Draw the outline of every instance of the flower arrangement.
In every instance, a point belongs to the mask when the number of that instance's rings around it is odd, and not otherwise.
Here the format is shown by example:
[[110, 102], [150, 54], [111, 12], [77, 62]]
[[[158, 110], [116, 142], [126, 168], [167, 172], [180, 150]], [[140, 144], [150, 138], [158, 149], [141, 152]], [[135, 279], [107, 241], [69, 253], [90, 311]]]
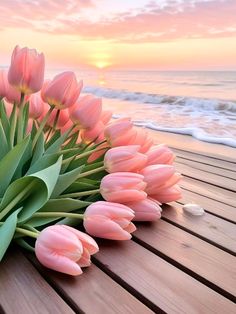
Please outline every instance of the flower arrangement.
[[27, 48], [21, 49], [17, 46], [14, 50], [8, 71], [0, 70], [0, 227], [0, 261], [12, 241], [26, 249], [34, 251], [39, 261], [46, 267], [71, 275], [78, 275], [82, 273], [81, 267], [90, 266], [90, 256], [98, 251], [98, 245], [91, 236], [114, 240], [130, 240], [132, 232], [136, 230], [133, 221], [154, 221], [161, 217], [161, 203], [177, 200], [181, 197], [181, 190], [177, 184], [181, 177], [173, 167], [174, 155], [166, 145], [154, 145], [153, 140], [144, 129], [134, 127], [129, 117], [111, 121], [112, 112], [102, 110], [102, 100], [91, 95], [80, 96], [83, 85], [82, 81], [78, 82], [73, 72], [65, 72], [58, 75], [53, 79], [44, 81], [44, 55]]

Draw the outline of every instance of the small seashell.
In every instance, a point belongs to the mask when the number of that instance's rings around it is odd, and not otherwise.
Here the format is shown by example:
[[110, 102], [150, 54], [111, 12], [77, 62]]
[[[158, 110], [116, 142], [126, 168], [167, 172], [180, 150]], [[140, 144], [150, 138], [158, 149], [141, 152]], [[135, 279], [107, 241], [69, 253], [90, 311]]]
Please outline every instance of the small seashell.
[[203, 215], [205, 211], [204, 210], [200, 205], [192, 203], [188, 203], [190, 204], [186, 204], [183, 206], [183, 210], [188, 213], [195, 216], [199, 216]]

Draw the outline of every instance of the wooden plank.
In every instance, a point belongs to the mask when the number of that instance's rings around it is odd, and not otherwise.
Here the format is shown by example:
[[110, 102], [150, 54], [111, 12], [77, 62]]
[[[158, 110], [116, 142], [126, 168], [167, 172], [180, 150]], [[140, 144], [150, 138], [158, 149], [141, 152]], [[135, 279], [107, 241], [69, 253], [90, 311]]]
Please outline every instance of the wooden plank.
[[151, 303], [155, 312], [160, 313], [160, 310], [170, 314], [173, 313], [221, 313], [235, 313], [235, 305], [229, 300], [209, 288], [190, 276], [138, 244], [132, 241], [126, 241], [117, 243], [103, 241], [100, 245], [101, 251], [95, 255], [95, 259], [100, 266], [105, 271], [132, 292], [132, 294], [138, 295], [143, 297], [143, 302], [147, 301]]
[[[175, 163], [176, 168], [178, 169], [178, 166], [180, 166], [184, 165], [190, 167], [195, 171], [197, 169], [208, 173], [217, 175], [221, 177], [225, 177], [231, 179], [236, 180], [236, 172], [234, 172], [234, 171], [221, 168], [216, 167], [218, 166], [213, 166], [190, 160], [182, 158], [177, 157]], [[187, 172], [186, 174], [192, 173], [188, 171]]]
[[[162, 220], [160, 220], [154, 223], [141, 223], [137, 225], [137, 229], [134, 234], [135, 239], [138, 239], [145, 246], [151, 247], [155, 251], [160, 252], [170, 259], [171, 259], [176, 267], [180, 266], [186, 268], [190, 274], [194, 272], [194, 277], [199, 278], [199, 276], [204, 279], [202, 282], [208, 281], [208, 285], [211, 287], [214, 285], [220, 288], [218, 292], [236, 301], [235, 291], [236, 283], [236, 267], [235, 258], [231, 255], [200, 239]], [[216, 287], [212, 288], [216, 290]]]
[[202, 155], [190, 152], [186, 150], [186, 151], [181, 150], [174, 148], [176, 149], [173, 149], [174, 152], [177, 156], [178, 157], [182, 159], [195, 161], [199, 163], [205, 164], [217, 167], [218, 168], [226, 169], [230, 171], [236, 172], [235, 161], [234, 162], [230, 162], [225, 160], [213, 158], [205, 155]]
[[177, 202], [182, 204], [193, 203], [199, 204], [201, 206], [206, 210], [211, 213], [216, 215], [231, 222], [236, 223], [236, 208], [232, 206], [225, 204], [219, 202], [212, 199], [210, 199], [206, 197], [193, 192], [182, 189], [182, 195], [183, 197]]
[[34, 264], [39, 270], [42, 275], [47, 278], [56, 290], [60, 291], [63, 295], [65, 299], [70, 299], [79, 312], [89, 314], [119, 313], [125, 313], [130, 314], [134, 313], [141, 314], [150, 314], [154, 312], [148, 308], [122, 287], [97, 267], [93, 264], [89, 268], [85, 269], [83, 274], [77, 277], [73, 277], [51, 271], [44, 268], [31, 256], [31, 259]]
[[210, 184], [204, 182], [200, 182], [197, 180], [191, 178], [185, 177], [180, 181], [180, 186], [189, 191], [191, 191], [209, 198], [231, 206], [236, 207], [236, 203], [235, 192], [232, 192]]
[[6, 313], [14, 313], [35, 314], [67, 313], [69, 314], [74, 312], [63, 300], [49, 285], [40, 275], [25, 257], [17, 250], [15, 249], [10, 251], [1, 263], [0, 272], [0, 304]]
[[219, 176], [219, 175], [207, 172], [204, 170], [196, 169], [190, 166], [178, 163], [176, 163], [176, 167], [177, 171], [178, 171], [185, 176], [202, 181], [228, 190], [236, 192], [236, 181], [232, 179], [223, 176]]
[[182, 227], [189, 232], [202, 238], [208, 241], [232, 254], [235, 254], [236, 248], [235, 244], [236, 238], [235, 225], [227, 221], [221, 219], [213, 215], [206, 213], [202, 216], [193, 216], [189, 214], [184, 212], [181, 205], [174, 203], [174, 206], [167, 205], [163, 205], [162, 217], [175, 224]]

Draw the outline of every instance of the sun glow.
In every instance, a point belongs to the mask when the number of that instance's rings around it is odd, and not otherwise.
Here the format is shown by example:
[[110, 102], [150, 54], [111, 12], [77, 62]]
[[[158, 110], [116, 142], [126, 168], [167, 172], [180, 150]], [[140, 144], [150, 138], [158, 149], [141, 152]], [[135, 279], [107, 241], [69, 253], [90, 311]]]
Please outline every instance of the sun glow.
[[111, 65], [112, 64], [106, 61], [97, 61], [95, 64], [95, 66], [99, 69], [103, 69]]

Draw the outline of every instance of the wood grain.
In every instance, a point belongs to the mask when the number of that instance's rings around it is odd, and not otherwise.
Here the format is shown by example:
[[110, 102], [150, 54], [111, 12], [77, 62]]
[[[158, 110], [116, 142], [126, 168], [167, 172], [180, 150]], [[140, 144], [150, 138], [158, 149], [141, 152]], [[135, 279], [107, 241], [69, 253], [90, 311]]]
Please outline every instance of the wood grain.
[[231, 254], [235, 254], [236, 249], [235, 242], [236, 244], [236, 239], [235, 224], [229, 222], [221, 219], [213, 215], [206, 213], [202, 216], [193, 216], [189, 214], [184, 212], [181, 205], [176, 204], [172, 206], [168, 205], [163, 205], [162, 217], [173, 223], [178, 226], [182, 227], [191, 233], [193, 233], [198, 236], [231, 253]]
[[178, 201], [178, 203], [185, 204], [190, 203], [194, 203], [198, 204], [203, 207], [207, 211], [231, 222], [236, 223], [236, 208], [232, 206], [225, 204], [221, 203], [217, 201], [190, 191], [182, 189], [182, 196], [181, 200]]
[[179, 172], [185, 176], [196, 179], [200, 181], [206, 182], [213, 185], [232, 191], [236, 192], [236, 180], [229, 178], [216, 174], [207, 172], [206, 170], [202, 170], [194, 168], [191, 166], [183, 164], [177, 163], [175, 163], [176, 168]]
[[219, 167], [206, 164], [196, 161], [181, 158], [177, 156], [175, 162], [176, 167], [178, 167], [179, 164], [184, 165], [186, 165], [194, 169], [202, 170], [202, 171], [214, 174], [219, 175], [222, 177], [230, 178], [231, 179], [236, 180], [236, 172], [234, 171], [222, 168], [219, 168]]
[[135, 238], [156, 251], [160, 252], [173, 261], [176, 267], [184, 267], [195, 273], [195, 277], [201, 277], [207, 280], [210, 286], [214, 285], [225, 291], [219, 291], [226, 295], [230, 294], [231, 299], [235, 298], [236, 290], [235, 291], [236, 283], [236, 267], [235, 258], [231, 255], [200, 239], [162, 220], [151, 223], [141, 223], [137, 225], [137, 229], [134, 234]]
[[103, 272], [96, 266], [92, 265], [88, 268], [83, 268], [84, 272], [81, 276], [73, 277], [48, 270], [37, 263], [36, 259], [31, 256], [31, 259], [34, 264], [39, 270], [42, 275], [47, 278], [55, 289], [59, 291], [64, 297], [66, 299], [70, 300], [78, 310], [88, 314], [118, 313], [124, 313], [131, 314], [135, 313], [140, 314], [150, 314], [154, 312], [143, 304]]
[[209, 198], [220, 202], [234, 207], [236, 208], [236, 203], [235, 192], [232, 192], [213, 185], [203, 182], [198, 182], [200, 181], [191, 178], [185, 177], [180, 181], [180, 186], [189, 191], [191, 191]]
[[16, 248], [13, 252], [11, 249], [1, 263], [0, 272], [0, 303], [2, 307], [7, 314], [21, 313], [28, 314], [47, 314], [56, 313], [69, 314], [74, 312], [40, 275], [23, 255]]
[[[186, 150], [185, 151], [175, 148], [173, 150], [177, 157], [181, 158], [183, 160], [188, 160], [207, 165], [210, 165], [217, 168], [222, 169], [228, 170], [234, 172], [236, 172], [236, 167], [235, 165], [236, 161], [236, 157], [234, 157], [233, 161], [227, 161], [224, 159], [220, 159], [209, 157], [210, 156], [205, 153], [201, 154], [197, 154]], [[235, 152], [232, 154], [235, 155]]]
[[125, 286], [134, 294], [138, 294], [149, 300], [156, 308], [156, 313], [160, 309], [168, 313], [192, 313], [234, 313], [235, 307], [233, 303], [185, 273], [136, 243], [129, 241], [121, 243], [107, 242], [103, 241], [100, 245], [101, 249], [95, 258], [102, 268], [112, 276], [120, 283]]

